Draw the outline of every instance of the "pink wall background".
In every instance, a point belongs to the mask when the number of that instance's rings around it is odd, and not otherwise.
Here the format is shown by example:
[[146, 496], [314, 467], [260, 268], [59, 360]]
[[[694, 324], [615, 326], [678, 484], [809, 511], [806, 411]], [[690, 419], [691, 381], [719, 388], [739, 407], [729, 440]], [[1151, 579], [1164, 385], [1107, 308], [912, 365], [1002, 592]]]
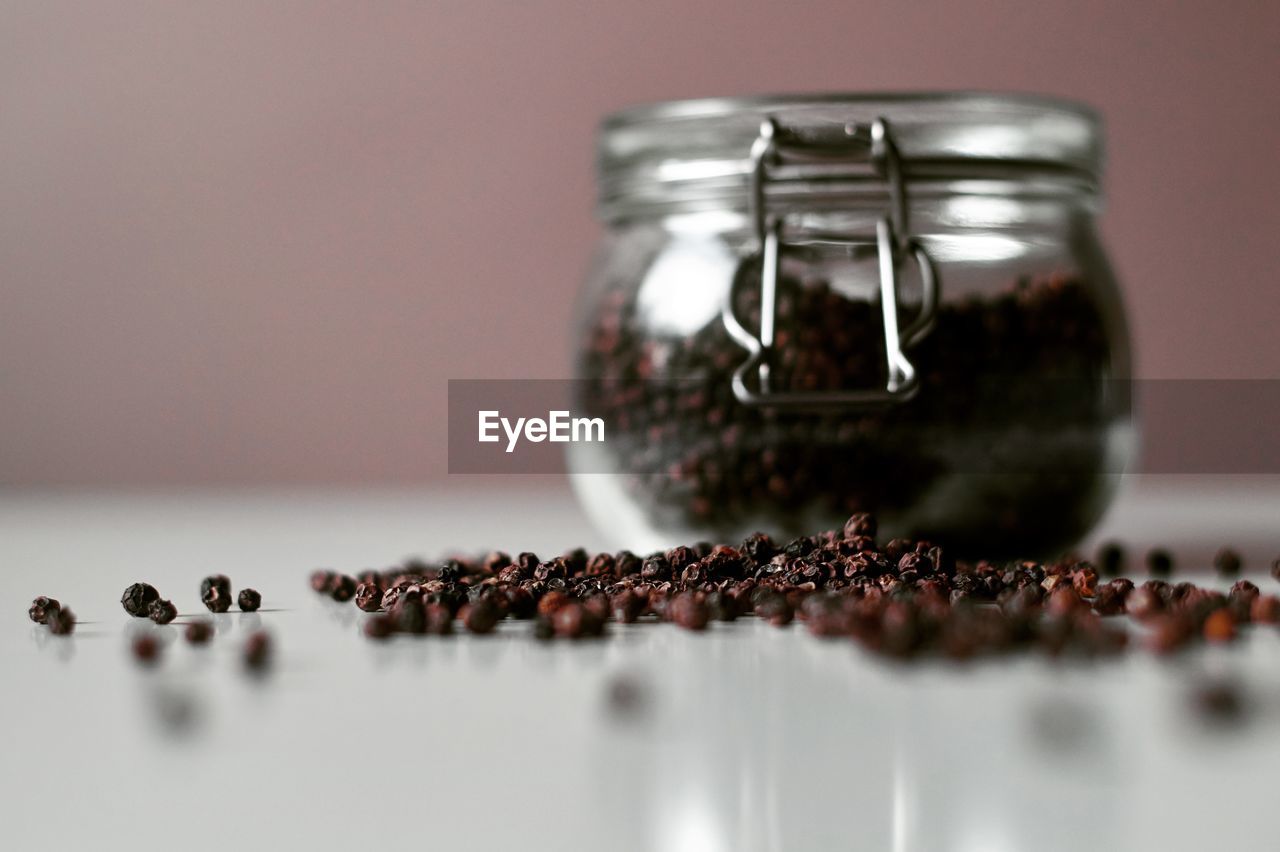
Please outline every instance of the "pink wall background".
[[1110, 154], [1105, 233], [1127, 290], [1143, 377], [1280, 377], [1280, 282], [1277, 277], [1280, 4], [1272, 2], [793, 2], [489, 2], [11, 2], [0, 6], [0, 484], [414, 482], [444, 476], [447, 378], [564, 377], [568, 368], [567, 319], [596, 230], [593, 218], [593, 130], [602, 113], [635, 102], [676, 97], [800, 90], [965, 87], [1042, 91], [1092, 101], [1107, 116]]

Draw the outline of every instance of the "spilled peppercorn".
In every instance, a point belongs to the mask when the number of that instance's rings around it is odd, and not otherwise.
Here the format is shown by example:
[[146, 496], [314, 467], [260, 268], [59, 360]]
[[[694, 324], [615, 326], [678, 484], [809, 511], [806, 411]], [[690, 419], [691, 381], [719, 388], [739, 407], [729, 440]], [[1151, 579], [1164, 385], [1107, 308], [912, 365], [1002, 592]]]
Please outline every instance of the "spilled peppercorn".
[[[526, 551], [513, 560], [498, 550], [477, 559], [451, 559], [433, 566], [416, 560], [385, 572], [365, 572], [352, 596], [358, 607], [373, 613], [362, 629], [369, 638], [383, 640], [395, 634], [448, 635], [455, 620], [470, 633], [490, 633], [504, 621], [533, 620], [532, 635], [539, 640], [589, 638], [604, 635], [607, 625], [666, 622], [696, 633], [747, 614], [778, 628], [799, 620], [814, 636], [848, 638], [870, 651], [900, 660], [930, 655], [958, 659], [1031, 650], [1046, 654], [1100, 657], [1121, 653], [1129, 644], [1129, 633], [1114, 620], [1125, 614], [1143, 629], [1142, 644], [1157, 654], [1170, 654], [1198, 643], [1230, 643], [1246, 624], [1280, 624], [1280, 597], [1263, 595], [1254, 583], [1241, 580], [1227, 593], [1155, 577], [1139, 585], [1126, 578], [1101, 579], [1119, 572], [1124, 552], [1114, 543], [1100, 550], [1098, 565], [1072, 556], [1051, 562], [957, 561], [931, 542], [900, 539], [877, 543], [875, 517], [859, 512], [840, 529], [780, 542], [756, 532], [737, 546], [696, 543], [642, 556], [631, 552], [588, 554], [579, 549], [546, 560]], [[1146, 555], [1153, 575], [1168, 576], [1174, 564], [1169, 552], [1157, 548]], [[345, 575], [324, 571], [312, 575], [312, 588], [330, 597]]]

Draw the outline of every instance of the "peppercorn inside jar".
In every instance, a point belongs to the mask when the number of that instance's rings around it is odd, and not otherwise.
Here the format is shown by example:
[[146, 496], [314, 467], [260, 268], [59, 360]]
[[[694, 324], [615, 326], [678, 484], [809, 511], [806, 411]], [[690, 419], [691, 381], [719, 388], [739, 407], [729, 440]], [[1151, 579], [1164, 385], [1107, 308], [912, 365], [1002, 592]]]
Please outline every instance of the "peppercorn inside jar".
[[575, 383], [578, 409], [605, 419], [609, 442], [568, 444], [568, 464], [585, 508], [605, 531], [627, 547], [655, 547], [699, 537], [725, 541], [759, 529], [786, 536], [842, 523], [853, 511], [877, 512], [886, 535], [927, 538], [963, 551], [994, 542], [1008, 556], [1036, 556], [1059, 550], [1078, 540], [1102, 513], [1132, 452], [1128, 339], [1119, 293], [1096, 234], [1101, 146], [1098, 119], [1083, 106], [1038, 97], [976, 94], [751, 98], [674, 102], [629, 110], [606, 119], [600, 138], [600, 214], [607, 229], [581, 301]]

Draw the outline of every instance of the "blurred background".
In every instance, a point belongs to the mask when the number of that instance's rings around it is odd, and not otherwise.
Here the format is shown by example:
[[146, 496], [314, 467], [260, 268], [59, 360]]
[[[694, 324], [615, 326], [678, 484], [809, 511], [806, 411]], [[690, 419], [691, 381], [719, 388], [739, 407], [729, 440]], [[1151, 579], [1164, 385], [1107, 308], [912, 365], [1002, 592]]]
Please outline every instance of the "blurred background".
[[1089, 101], [1106, 116], [1109, 159], [1104, 233], [1126, 292], [1140, 376], [1147, 378], [1267, 378], [1280, 376], [1280, 294], [1273, 271], [1280, 178], [1275, 152], [1280, 124], [1280, 5], [1273, 2], [792, 2], [574, 2], [570, 0], [389, 2], [40, 2], [0, 4], [0, 485], [89, 485], [417, 483], [446, 476], [446, 381], [451, 378], [561, 378], [569, 375], [569, 316], [598, 228], [593, 218], [593, 142], [598, 118], [627, 104], [669, 98], [817, 90], [976, 88], [1042, 92]]

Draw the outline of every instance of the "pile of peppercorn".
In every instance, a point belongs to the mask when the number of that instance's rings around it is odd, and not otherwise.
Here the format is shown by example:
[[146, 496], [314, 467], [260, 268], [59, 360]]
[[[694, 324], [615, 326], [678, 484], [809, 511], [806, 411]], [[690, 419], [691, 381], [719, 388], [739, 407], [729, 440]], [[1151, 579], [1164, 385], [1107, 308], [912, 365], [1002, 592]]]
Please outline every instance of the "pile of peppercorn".
[[[363, 625], [369, 638], [386, 639], [394, 634], [447, 635], [458, 625], [471, 633], [488, 634], [505, 618], [532, 621], [535, 637], [576, 639], [603, 635], [608, 622], [669, 622], [689, 630], [705, 630], [709, 623], [753, 615], [779, 627], [799, 619], [814, 636], [851, 638], [870, 651], [897, 658], [931, 655], [958, 659], [1036, 649], [1048, 654], [1111, 655], [1126, 648], [1130, 633], [1114, 620], [1124, 614], [1146, 626], [1146, 645], [1163, 654], [1200, 642], [1232, 642], [1243, 624], [1280, 624], [1280, 599], [1242, 579], [1226, 594], [1189, 583], [1153, 578], [1139, 585], [1128, 579], [1102, 579], [1120, 571], [1124, 554], [1114, 545], [1104, 549], [1097, 564], [1069, 557], [1053, 563], [956, 561], [930, 542], [895, 539], [879, 545], [874, 517], [860, 512], [839, 529], [778, 544], [766, 534], [754, 533], [738, 546], [701, 544], [676, 547], [642, 557], [630, 552], [589, 554], [580, 548], [544, 561], [532, 553], [491, 553], [481, 559], [450, 559], [434, 566], [414, 561], [387, 572], [368, 571], [355, 578], [331, 571], [316, 571], [311, 578], [312, 589], [373, 614]], [[1168, 573], [1172, 561], [1163, 551], [1154, 551], [1147, 560], [1153, 573]], [[1229, 550], [1215, 560], [1221, 573], [1237, 572], [1241, 560]]]
[[[757, 517], [770, 517], [791, 535], [811, 531], [815, 516], [834, 524], [854, 511], [906, 514], [935, 489], [963, 484], [965, 513], [947, 532], [953, 543], [978, 530], [999, 534], [964, 542], [971, 551], [998, 546], [1009, 555], [1062, 547], [1082, 536], [1096, 516], [1095, 493], [1105, 462], [1107, 430], [1121, 407], [1106, 403], [1102, 385], [1113, 367], [1106, 326], [1088, 282], [1057, 275], [1026, 279], [996, 291], [940, 304], [933, 330], [909, 352], [921, 380], [916, 397], [894, 406], [853, 410], [841, 406], [797, 411], [743, 406], [733, 395], [732, 375], [748, 356], [717, 318], [690, 334], [675, 337], [653, 328], [631, 282], [620, 280], [598, 303], [579, 362], [581, 410], [608, 423], [611, 470], [625, 475], [626, 492], [660, 527], [705, 529], [725, 539], [743, 534]], [[846, 297], [823, 280], [792, 270], [779, 280], [770, 375], [774, 391], [847, 391], [884, 387], [886, 372], [881, 310], [872, 302]], [[753, 333], [761, 323], [759, 285], [736, 287], [736, 313]], [[748, 262], [738, 274], [758, 282], [760, 272]]]

